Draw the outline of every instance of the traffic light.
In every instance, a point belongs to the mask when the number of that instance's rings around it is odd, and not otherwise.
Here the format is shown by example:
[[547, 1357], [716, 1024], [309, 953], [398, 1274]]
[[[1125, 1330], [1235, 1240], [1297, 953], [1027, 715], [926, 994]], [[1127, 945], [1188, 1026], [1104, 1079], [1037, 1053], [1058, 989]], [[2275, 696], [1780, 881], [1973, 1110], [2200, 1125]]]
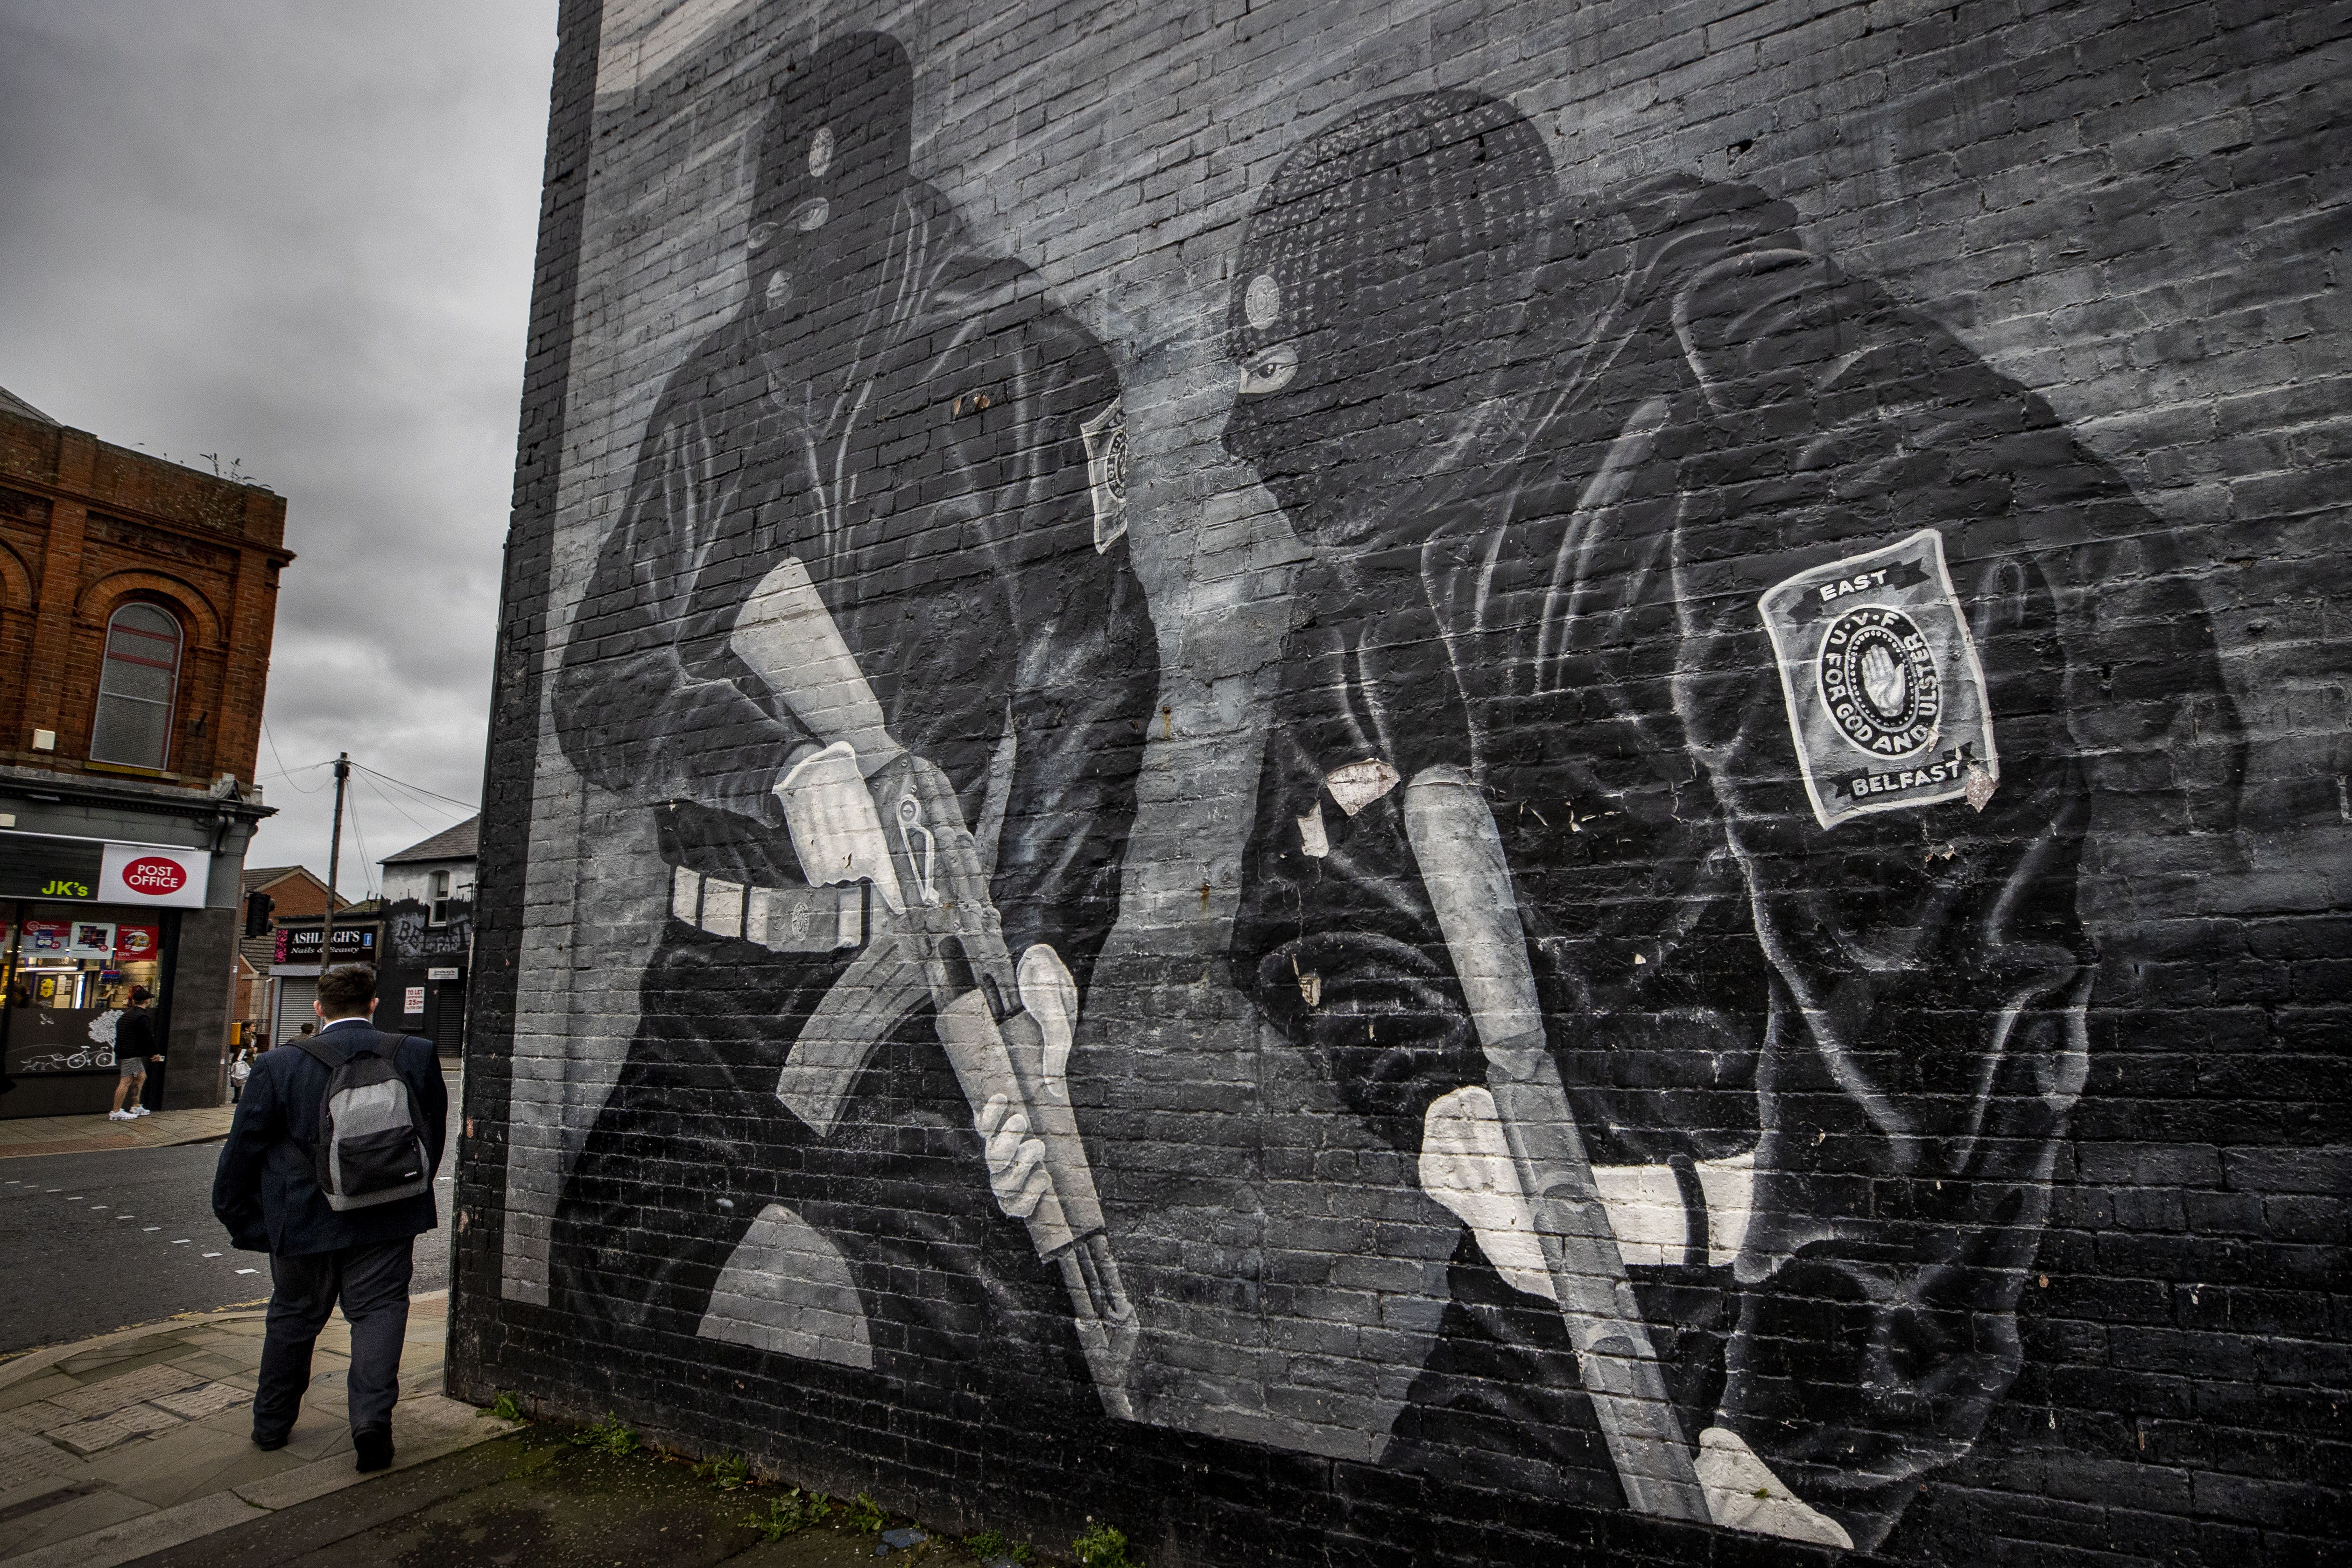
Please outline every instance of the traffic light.
[[262, 892], [252, 892], [246, 896], [244, 935], [247, 938], [268, 936], [270, 929], [269, 920], [274, 910], [274, 900]]

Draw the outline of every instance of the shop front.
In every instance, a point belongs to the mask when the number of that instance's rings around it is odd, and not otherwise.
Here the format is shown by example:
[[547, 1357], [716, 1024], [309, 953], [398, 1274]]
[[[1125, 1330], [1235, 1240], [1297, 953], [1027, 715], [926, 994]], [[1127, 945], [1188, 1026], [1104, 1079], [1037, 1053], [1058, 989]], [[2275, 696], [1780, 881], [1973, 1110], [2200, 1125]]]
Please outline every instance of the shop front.
[[[159, 1042], [168, 1038], [184, 912], [205, 908], [212, 855], [202, 850], [0, 831], [0, 1071], [15, 1086], [0, 1099], [0, 1114], [14, 1116], [102, 1113], [109, 1108], [119, 1072], [115, 1037], [132, 989], [144, 987], [152, 996]], [[147, 1104], [161, 1105], [164, 1074], [152, 1068], [144, 1092]]]
[[[304, 1025], [317, 1022], [312, 1008], [320, 965], [321, 923], [313, 916], [306, 921], [289, 919], [277, 925], [273, 959], [270, 968], [271, 999], [265, 1033], [267, 1045], [273, 1047], [296, 1038]], [[377, 964], [379, 927], [373, 921], [360, 925], [349, 915], [340, 915], [332, 935], [332, 964]]]

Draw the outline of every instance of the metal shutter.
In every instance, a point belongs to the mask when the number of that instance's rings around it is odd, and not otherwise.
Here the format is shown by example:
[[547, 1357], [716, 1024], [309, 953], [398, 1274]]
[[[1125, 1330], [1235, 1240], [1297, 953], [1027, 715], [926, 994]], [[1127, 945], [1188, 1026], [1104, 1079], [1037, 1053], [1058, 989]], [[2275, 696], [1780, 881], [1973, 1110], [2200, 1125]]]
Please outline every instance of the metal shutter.
[[462, 1055], [464, 1025], [466, 1013], [466, 983], [462, 980], [439, 982], [436, 1001], [436, 1010], [434, 1021], [433, 1037], [438, 1056], [456, 1059]]
[[315, 1024], [317, 1020], [312, 1009], [316, 993], [316, 977], [282, 977], [278, 983], [278, 1013], [271, 1032], [271, 1042], [274, 1047], [297, 1038], [303, 1024]]

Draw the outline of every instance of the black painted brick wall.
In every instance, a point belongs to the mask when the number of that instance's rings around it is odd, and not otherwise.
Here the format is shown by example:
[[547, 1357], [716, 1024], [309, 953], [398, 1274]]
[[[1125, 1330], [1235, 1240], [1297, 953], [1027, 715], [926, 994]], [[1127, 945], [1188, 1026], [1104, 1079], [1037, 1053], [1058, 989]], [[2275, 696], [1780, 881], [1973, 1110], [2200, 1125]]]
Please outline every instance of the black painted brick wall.
[[[922, 85], [916, 164], [971, 215], [992, 251], [1026, 261], [1119, 357], [1130, 402], [1160, 408], [1131, 521], [1160, 629], [1166, 679], [1121, 926], [1088, 1007], [1123, 1009], [1145, 1041], [1127, 1081], [1097, 1088], [1107, 1193], [1160, 1192], [1165, 1257], [1139, 1238], [1139, 1280], [1194, 1279], [1202, 1325], [1233, 1283], [1225, 1182], [1235, 1162], [1283, 1168], [1238, 998], [1208, 988], [1233, 915], [1239, 841], [1215, 824], [1249, 812], [1257, 741], [1295, 559], [1242, 472], [1211, 453], [1231, 387], [1217, 338], [1248, 205], [1285, 152], [1361, 100], [1462, 83], [1512, 99], [1544, 128], [1565, 181], [1591, 189], [1673, 170], [1748, 183], [1796, 207], [1810, 244], [1951, 329], [1993, 368], [2035, 392], [2180, 538], [2247, 739], [2232, 822], [2149, 853], [2117, 848], [2084, 875], [2104, 915], [2089, 1077], [2061, 1152], [2049, 1222], [2019, 1313], [2024, 1366], [1968, 1455], [1929, 1481], [1882, 1552], [1907, 1563], [2230, 1564], [2342, 1561], [2352, 1376], [2346, 1262], [2352, 978], [2344, 531], [2352, 470], [2352, 350], [2339, 276], [2352, 218], [2352, 5], [2302, 3], [1316, 5], [1231, 3], [1185, 9], [827, 9], [821, 30], [887, 26], [906, 37]], [[488, 766], [450, 1381], [464, 1397], [507, 1389], [577, 1416], [619, 1409], [655, 1439], [699, 1454], [738, 1448], [775, 1472], [958, 1525], [1063, 1541], [1087, 1514], [1118, 1520], [1155, 1563], [1802, 1563], [1836, 1554], [1760, 1537], [1652, 1522], [1229, 1437], [983, 1405], [918, 1410], [872, 1376], [811, 1363], [780, 1384], [768, 1359], [724, 1343], [667, 1359], [602, 1344], [576, 1321], [504, 1290], [516, 1123], [560, 1124], [562, 1109], [517, 1092], [517, 1037], [572, 1025], [531, 1016], [517, 981], [575, 963], [587, 993], [604, 950], [562, 902], [534, 901], [533, 869], [579, 852], [544, 825], [550, 801], [543, 684], [562, 625], [560, 561], [594, 551], [610, 497], [566, 513], [565, 467], [635, 444], [658, 378], [720, 313], [725, 235], [660, 248], [665, 180], [731, 193], [741, 174], [693, 121], [770, 25], [732, 15], [733, 40], [600, 106], [596, 0], [566, 0], [555, 89]], [[606, 328], [581, 362], [584, 211], [599, 177], [628, 181], [613, 244], [639, 246], [595, 299], [646, 323], [630, 360]], [[587, 423], [570, 396], [602, 375], [606, 384]]]

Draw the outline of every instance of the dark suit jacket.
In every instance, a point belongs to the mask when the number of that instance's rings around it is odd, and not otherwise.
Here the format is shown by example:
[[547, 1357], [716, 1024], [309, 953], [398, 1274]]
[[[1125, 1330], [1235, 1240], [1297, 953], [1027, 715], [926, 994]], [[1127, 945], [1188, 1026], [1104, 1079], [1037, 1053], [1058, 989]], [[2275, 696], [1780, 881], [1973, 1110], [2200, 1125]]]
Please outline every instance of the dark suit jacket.
[[[290, 1044], [269, 1051], [257, 1059], [216, 1167], [213, 1207], [237, 1249], [299, 1256], [396, 1239], [433, 1230], [439, 1223], [433, 1193], [340, 1214], [330, 1207], [314, 1176], [312, 1145], [319, 1131], [320, 1103], [331, 1076], [326, 1065]], [[411, 1088], [426, 1125], [428, 1159], [437, 1173], [446, 1126], [447, 1093], [432, 1043], [420, 1038], [383, 1034], [363, 1023], [331, 1025], [332, 1043], [348, 1048], [374, 1041]]]

